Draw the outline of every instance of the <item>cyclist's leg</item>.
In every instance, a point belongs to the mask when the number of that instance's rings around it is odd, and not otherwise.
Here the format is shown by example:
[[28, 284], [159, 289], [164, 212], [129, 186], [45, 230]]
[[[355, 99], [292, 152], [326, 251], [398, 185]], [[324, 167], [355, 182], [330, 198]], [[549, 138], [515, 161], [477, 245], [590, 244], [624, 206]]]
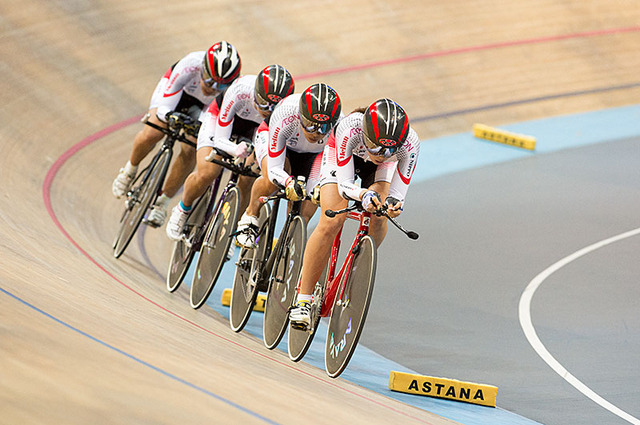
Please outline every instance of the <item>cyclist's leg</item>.
[[[308, 240], [303, 259], [303, 268], [300, 290], [300, 294], [311, 295], [315, 286], [329, 258], [333, 241], [343, 225], [347, 215], [341, 214], [331, 218], [321, 213], [318, 224], [310, 236]], [[338, 191], [337, 184], [333, 183], [329, 183], [322, 186], [320, 190], [321, 208], [321, 212], [328, 209], [337, 210], [344, 208], [348, 205], [348, 201], [341, 196]]]
[[220, 165], [210, 162], [205, 159], [213, 149], [210, 147], [206, 146], [198, 149], [196, 154], [197, 162], [196, 170], [187, 177], [184, 184], [184, 190], [182, 196], [182, 203], [186, 206], [192, 206], [196, 199], [200, 197], [219, 175], [222, 167]]
[[[145, 124], [142, 129], [136, 134], [129, 159], [125, 165], [121, 168], [112, 185], [112, 190], [115, 197], [120, 198], [129, 190], [130, 186], [138, 171], [138, 166], [142, 161], [153, 149], [157, 143], [164, 137], [163, 133]], [[156, 116], [154, 108], [149, 111], [150, 114], [149, 121], [161, 125], [163, 125]]]
[[259, 199], [263, 196], [268, 196], [278, 189], [268, 178], [267, 163], [267, 158], [262, 158], [262, 175], [255, 180], [251, 188], [251, 195], [246, 209], [238, 223], [236, 238], [239, 244], [247, 248], [254, 248], [257, 236], [258, 221], [258, 217], [262, 203]]
[[240, 211], [245, 211], [249, 204], [251, 193], [253, 183], [256, 181], [256, 178], [248, 176], [240, 176], [238, 180], [238, 184], [237, 185], [240, 191], [241, 196]]
[[174, 196], [183, 185], [187, 177], [193, 170], [196, 164], [196, 149], [193, 147], [180, 142], [180, 150], [174, 161], [163, 186], [162, 193], [171, 198]]

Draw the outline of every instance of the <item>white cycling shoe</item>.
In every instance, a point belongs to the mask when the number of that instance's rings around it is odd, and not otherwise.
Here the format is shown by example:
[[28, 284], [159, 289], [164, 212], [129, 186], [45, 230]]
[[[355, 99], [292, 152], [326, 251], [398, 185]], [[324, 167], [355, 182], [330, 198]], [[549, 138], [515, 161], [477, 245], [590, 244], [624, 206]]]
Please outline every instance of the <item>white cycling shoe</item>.
[[172, 212], [166, 227], [166, 231], [168, 238], [174, 241], [180, 241], [184, 232], [185, 225], [189, 216], [189, 213], [182, 210], [178, 204], [172, 210]]
[[163, 225], [166, 219], [167, 215], [168, 204], [171, 199], [165, 195], [161, 195], [156, 201], [151, 210], [145, 221], [146, 224], [151, 226], [155, 228], [160, 227]]
[[306, 330], [308, 329], [311, 321], [310, 315], [310, 311], [311, 303], [306, 300], [299, 300], [296, 304], [291, 310], [289, 314], [289, 319], [291, 324], [295, 329]]
[[114, 196], [119, 199], [120, 198], [127, 193], [135, 177], [135, 172], [132, 174], [126, 173], [125, 168], [121, 168], [119, 173], [113, 182], [112, 187], [112, 191]]
[[238, 223], [237, 230], [236, 241], [242, 246], [248, 249], [252, 249], [256, 247], [256, 240], [258, 235], [259, 225], [258, 218], [244, 213]]

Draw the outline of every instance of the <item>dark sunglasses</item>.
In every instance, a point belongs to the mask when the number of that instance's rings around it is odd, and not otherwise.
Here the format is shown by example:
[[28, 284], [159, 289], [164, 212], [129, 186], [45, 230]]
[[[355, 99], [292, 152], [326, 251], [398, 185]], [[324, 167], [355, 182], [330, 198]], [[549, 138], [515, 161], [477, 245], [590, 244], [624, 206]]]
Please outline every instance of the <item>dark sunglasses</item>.
[[364, 143], [367, 150], [371, 155], [377, 156], [381, 156], [385, 158], [388, 158], [394, 155], [397, 151], [398, 147], [387, 147], [379, 146], [374, 143], [365, 136], [364, 137]]
[[333, 122], [319, 123], [313, 122], [307, 119], [301, 114], [300, 115], [301, 123], [303, 128], [309, 133], [316, 133], [324, 135], [328, 134], [332, 130], [333, 126]]

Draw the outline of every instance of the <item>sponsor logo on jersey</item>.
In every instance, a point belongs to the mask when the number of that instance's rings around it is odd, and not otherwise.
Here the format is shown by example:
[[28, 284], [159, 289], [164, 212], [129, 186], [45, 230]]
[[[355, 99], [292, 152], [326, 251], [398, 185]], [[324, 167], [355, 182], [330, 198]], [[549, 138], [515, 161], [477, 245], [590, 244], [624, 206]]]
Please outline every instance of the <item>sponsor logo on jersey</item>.
[[285, 126], [290, 124], [295, 121], [296, 118], [298, 118], [298, 115], [290, 115], [292, 116], [285, 117], [282, 121], [282, 126]]

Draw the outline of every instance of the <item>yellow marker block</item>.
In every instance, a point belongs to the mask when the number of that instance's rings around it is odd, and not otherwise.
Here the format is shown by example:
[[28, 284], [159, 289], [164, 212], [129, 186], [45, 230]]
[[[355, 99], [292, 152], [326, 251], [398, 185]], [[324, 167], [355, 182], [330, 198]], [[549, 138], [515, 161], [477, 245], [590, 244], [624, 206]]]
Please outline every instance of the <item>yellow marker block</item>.
[[530, 150], [535, 150], [536, 141], [535, 137], [531, 136], [518, 134], [495, 128], [482, 124], [473, 124], [473, 132], [475, 137], [513, 146]]
[[[263, 294], [258, 294], [253, 310], [260, 312], [264, 312], [265, 308], [266, 300], [266, 296]], [[222, 306], [230, 306], [231, 297], [232, 293], [232, 289], [228, 288], [223, 290], [221, 300]]]
[[389, 389], [394, 391], [453, 400], [482, 405], [491, 407], [495, 407], [498, 388], [494, 386], [466, 382], [445, 378], [439, 378], [401, 372], [391, 371], [389, 379]]

